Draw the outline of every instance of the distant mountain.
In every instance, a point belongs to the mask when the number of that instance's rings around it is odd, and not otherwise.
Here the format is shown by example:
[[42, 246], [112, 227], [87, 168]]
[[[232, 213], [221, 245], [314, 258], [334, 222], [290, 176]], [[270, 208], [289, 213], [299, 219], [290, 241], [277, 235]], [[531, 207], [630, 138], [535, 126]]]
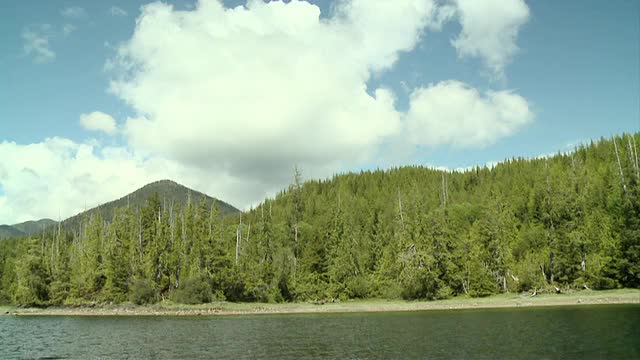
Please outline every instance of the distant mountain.
[[22, 237], [28, 236], [40, 232], [44, 229], [56, 223], [54, 220], [48, 219], [43, 219], [36, 221], [29, 221], [17, 224], [11, 225], [0, 225], [0, 240], [5, 239], [13, 238]]
[[12, 225], [10, 226], [14, 228], [27, 235], [35, 234], [52, 225], [57, 224], [57, 222], [53, 220], [49, 219], [42, 219], [37, 221], [29, 221], [17, 224]]
[[27, 235], [23, 232], [9, 225], [0, 225], [0, 240], [25, 236]]
[[[73, 216], [63, 221], [62, 225], [66, 227], [76, 227], [85, 216], [89, 216], [98, 212], [107, 221], [112, 221], [114, 210], [118, 208], [130, 206], [135, 208], [144, 206], [147, 199], [156, 192], [162, 201], [172, 202], [176, 204], [186, 204], [190, 197], [193, 202], [198, 203], [204, 196], [208, 206], [215, 202], [222, 216], [239, 212], [239, 210], [229, 204], [192, 189], [186, 187], [170, 180], [162, 180], [148, 184], [141, 188], [117, 200], [112, 201]], [[7, 239], [28, 236], [40, 232], [45, 228], [49, 228], [58, 223], [50, 219], [43, 219], [36, 221], [29, 221], [13, 225], [0, 225], [0, 239]]]
[[75, 227], [79, 224], [83, 217], [98, 213], [107, 221], [111, 221], [115, 209], [129, 206], [134, 208], [144, 206], [147, 199], [156, 192], [159, 196], [161, 201], [171, 202], [185, 204], [191, 199], [191, 201], [197, 203], [204, 197], [209, 207], [214, 201], [223, 216], [239, 212], [239, 210], [229, 204], [200, 192], [189, 188], [170, 180], [162, 180], [148, 184], [141, 188], [119, 199], [104, 204], [76, 215], [63, 221], [62, 225]]

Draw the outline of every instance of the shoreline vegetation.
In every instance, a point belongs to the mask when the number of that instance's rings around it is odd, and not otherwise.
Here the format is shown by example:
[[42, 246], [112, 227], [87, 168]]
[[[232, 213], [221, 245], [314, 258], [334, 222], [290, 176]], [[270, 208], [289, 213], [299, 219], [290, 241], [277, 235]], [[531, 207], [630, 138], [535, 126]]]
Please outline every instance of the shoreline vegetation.
[[25, 308], [10, 306], [0, 306], [0, 315], [33, 316], [199, 316], [279, 314], [332, 313], [386, 312], [477, 309], [516, 308], [555, 306], [630, 304], [640, 304], [640, 289], [621, 289], [617, 290], [596, 291], [590, 290], [559, 294], [518, 294], [510, 293], [490, 296], [481, 298], [459, 297], [443, 300], [427, 301], [379, 300], [354, 300], [324, 303], [316, 302], [281, 303], [242, 303], [222, 302], [194, 305], [187, 305], [168, 302], [151, 305], [115, 304], [89, 304], [77, 306], [57, 306], [38, 308]]
[[[636, 144], [640, 144], [640, 134], [625, 134], [579, 146], [573, 151], [542, 158], [506, 160], [492, 167], [445, 171], [417, 165], [340, 174], [323, 180], [304, 180], [296, 167], [290, 187], [244, 212], [223, 216], [223, 211], [202, 198], [194, 199], [186, 189], [186, 199], [175, 201], [156, 190], [136, 205], [114, 208], [112, 213], [84, 212], [79, 223], [61, 223], [30, 237], [0, 241], [0, 302], [21, 307], [82, 306], [92, 309], [106, 308], [104, 304], [137, 304], [149, 307], [135, 308], [134, 305], [108, 305], [116, 309], [131, 309], [132, 312], [170, 312], [185, 309], [193, 313], [206, 312], [373, 311], [450, 307], [464, 302], [471, 306], [516, 306], [540, 301], [543, 294], [570, 293], [578, 290], [640, 289], [640, 165]], [[408, 301], [453, 299], [431, 303], [387, 301], [387, 305], [365, 299], [402, 299]], [[340, 298], [341, 304], [306, 304]], [[211, 304], [184, 308], [176, 304]], [[496, 294], [516, 294], [479, 299]]]

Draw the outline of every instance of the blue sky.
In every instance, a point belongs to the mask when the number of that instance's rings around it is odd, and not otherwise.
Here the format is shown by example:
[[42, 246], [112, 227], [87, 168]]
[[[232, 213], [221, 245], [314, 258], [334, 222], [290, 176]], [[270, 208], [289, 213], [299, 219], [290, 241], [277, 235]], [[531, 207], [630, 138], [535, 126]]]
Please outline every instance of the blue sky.
[[[307, 177], [323, 177], [335, 172], [402, 164], [422, 164], [456, 169], [517, 156], [531, 157], [566, 150], [575, 143], [618, 133], [640, 130], [640, 84], [639, 25], [640, 3], [636, 1], [552, 0], [526, 1], [526, 18], [519, 18], [513, 43], [519, 50], [506, 59], [499, 75], [486, 64], [492, 49], [483, 49], [480, 55], [465, 55], [451, 44], [464, 30], [462, 5], [438, 30], [424, 31], [417, 41], [401, 48], [374, 38], [371, 46], [381, 51], [367, 58], [365, 82], [367, 95], [378, 99], [376, 89], [387, 89], [394, 99], [393, 111], [398, 113], [400, 128], [413, 121], [410, 132], [386, 129], [343, 143], [325, 142], [290, 157], [286, 149], [269, 156], [258, 145], [232, 163], [214, 156], [236, 148], [222, 148], [223, 138], [206, 139], [197, 134], [217, 124], [217, 112], [205, 113], [209, 125], [191, 124], [189, 119], [168, 119], [176, 107], [150, 106], [144, 97], [153, 92], [161, 103], [169, 89], [161, 93], [155, 81], [130, 93], [109, 90], [116, 79], [137, 85], [159, 73], [129, 73], [104, 66], [109, 62], [124, 63], [115, 55], [141, 28], [135, 25], [145, 1], [29, 1], [1, 2], [0, 95], [0, 142], [6, 146], [3, 155], [23, 159], [23, 165], [0, 167], [0, 223], [40, 216], [52, 216], [52, 208], [41, 212], [31, 209], [33, 201], [20, 198], [19, 182], [51, 192], [65, 192], [80, 179], [86, 179], [86, 191], [72, 198], [55, 197], [73, 204], [60, 211], [69, 216], [93, 194], [107, 188], [104, 196], [88, 203], [107, 201], [111, 195], [127, 193], [150, 178], [178, 177], [182, 182], [247, 207], [286, 184], [290, 177], [261, 172], [251, 159], [253, 153], [262, 164], [282, 162], [287, 169], [293, 162], [307, 164]], [[478, 103], [489, 104], [488, 117], [501, 112], [489, 99], [489, 91], [511, 94], [526, 102], [526, 114], [517, 119], [504, 119], [511, 124], [504, 132], [461, 143], [444, 135], [416, 136], [417, 131], [436, 133], [440, 126], [457, 123], [455, 117], [436, 118], [443, 109], [412, 111], [411, 97], [444, 81], [455, 81], [465, 85], [454, 89], [478, 91]], [[61, 184], [51, 180], [51, 170], [24, 163], [28, 146], [40, 144], [51, 151], [62, 147], [74, 153], [59, 163], [72, 168], [81, 159], [79, 147], [88, 146], [100, 165], [107, 157], [105, 148], [120, 151], [113, 163], [131, 161], [133, 180], [110, 187], [82, 171]], [[174, 147], [163, 146], [141, 135], [169, 136], [177, 131], [166, 124], [174, 120], [194, 129], [193, 143], [187, 135], [173, 140]], [[100, 111], [114, 119], [117, 130], [111, 132], [80, 125], [80, 115]], [[28, 33], [47, 39], [48, 59], [38, 59], [35, 51], [27, 52]], [[215, 60], [227, 52], [235, 54], [232, 39], [217, 45], [206, 55]], [[320, 8], [324, 20], [335, 19], [332, 1], [309, 1]], [[196, 11], [197, 5], [192, 1], [170, 1], [174, 10]], [[249, 137], [241, 141], [272, 147], [278, 138]], [[153, 62], [143, 56], [130, 44], [128, 58], [147, 65]], [[366, 146], [362, 154], [346, 160], [335, 148], [353, 153], [353, 146]], [[24, 182], [18, 174], [26, 166], [40, 176]], [[115, 166], [101, 173], [114, 178], [129, 176]], [[397, 59], [371, 71], [386, 55], [388, 50]], [[310, 106], [335, 106], [335, 99], [316, 101], [321, 92]], [[45, 145], [47, 137], [67, 140], [64, 146]], [[278, 83], [264, 85], [271, 92], [288, 92]], [[405, 141], [397, 139], [411, 139], [399, 155], [387, 156]], [[463, 137], [471, 135], [451, 125], [450, 135]], [[511, 14], [492, 14], [489, 6], [481, 20]], [[243, 5], [244, 1], [224, 1], [227, 8]], [[294, 131], [313, 132], [315, 128], [295, 125]], [[150, 122], [129, 122], [128, 118], [139, 118], [143, 113]], [[234, 109], [220, 114], [233, 123]], [[186, 143], [202, 148], [201, 152], [186, 151]], [[223, 174], [219, 180], [207, 181], [207, 174]], [[431, 105], [436, 93], [430, 95], [419, 99]], [[314, 152], [336, 151], [324, 159]], [[210, 73], [225, 73], [226, 68], [211, 68]], [[487, 119], [485, 132], [491, 133], [492, 119]], [[247, 195], [242, 186], [260, 189]], [[512, 0], [521, 10], [524, 1]], [[434, 3], [443, 7], [456, 1]], [[341, 57], [339, 51], [326, 62]], [[345, 97], [344, 104], [357, 103]], [[311, 34], [308, 39], [325, 39]], [[386, 33], [405, 31], [393, 28]], [[163, 174], [161, 167], [173, 169]], [[160, 159], [172, 165], [159, 165]], [[425, 123], [419, 116], [430, 117]], [[379, 129], [386, 127], [381, 119]], [[442, 86], [452, 89], [450, 82]]]

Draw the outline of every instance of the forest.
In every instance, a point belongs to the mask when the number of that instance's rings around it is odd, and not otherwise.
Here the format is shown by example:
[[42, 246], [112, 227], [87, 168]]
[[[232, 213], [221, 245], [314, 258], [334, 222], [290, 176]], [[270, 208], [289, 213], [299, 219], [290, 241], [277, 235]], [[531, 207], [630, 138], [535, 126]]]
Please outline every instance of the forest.
[[480, 297], [503, 292], [533, 292], [545, 289], [603, 289], [640, 287], [640, 173], [638, 148], [640, 133], [622, 135], [581, 145], [571, 151], [534, 159], [514, 158], [490, 167], [477, 167], [463, 171], [444, 171], [415, 166], [337, 175], [330, 179], [305, 181], [297, 169], [289, 187], [251, 210], [223, 216], [215, 204], [196, 197], [184, 203], [169, 201], [156, 194], [149, 197], [143, 205], [119, 207], [107, 222], [99, 213], [85, 217], [74, 226], [57, 225], [30, 237], [0, 241], [0, 302], [33, 306], [131, 302], [139, 305], [167, 301], [192, 304], [219, 301], [289, 302], [363, 298], [441, 299], [456, 296]]

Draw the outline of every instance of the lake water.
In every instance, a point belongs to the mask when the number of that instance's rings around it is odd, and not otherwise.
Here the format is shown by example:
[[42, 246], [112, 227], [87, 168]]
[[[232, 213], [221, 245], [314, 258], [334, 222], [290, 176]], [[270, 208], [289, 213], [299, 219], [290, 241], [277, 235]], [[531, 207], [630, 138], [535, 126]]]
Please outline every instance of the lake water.
[[640, 359], [640, 305], [609, 305], [543, 308], [374, 313], [229, 316], [221, 317], [89, 317], [0, 316], [0, 358], [62, 358], [85, 359], [97, 358], [168, 359], [220, 358], [237, 359], [321, 359], [330, 358], [353, 359]]

